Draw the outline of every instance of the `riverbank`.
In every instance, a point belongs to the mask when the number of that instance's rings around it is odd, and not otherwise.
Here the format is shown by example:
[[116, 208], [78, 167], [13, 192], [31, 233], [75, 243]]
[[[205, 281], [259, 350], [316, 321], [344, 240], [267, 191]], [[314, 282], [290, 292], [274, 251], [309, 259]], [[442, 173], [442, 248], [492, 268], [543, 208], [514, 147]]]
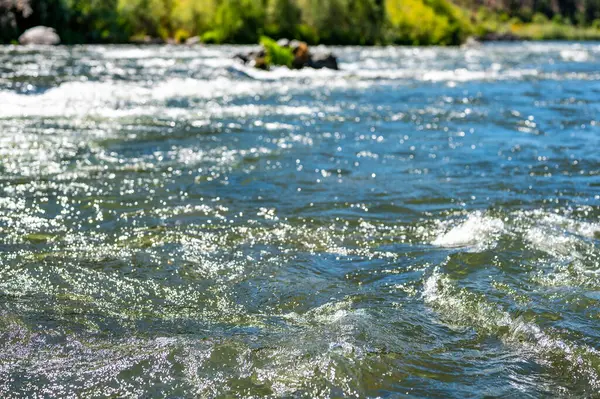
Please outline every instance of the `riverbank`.
[[475, 37], [479, 40], [484, 41], [600, 41], [600, 29], [593, 27], [583, 27], [566, 24], [546, 23], [531, 23], [527, 24], [521, 23], [503, 25], [492, 30], [486, 30], [484, 25], [480, 30], [480, 35]]
[[[522, 24], [512, 28], [508, 27], [495, 31], [489, 31], [480, 35], [469, 36], [459, 43], [449, 45], [433, 43], [423, 44], [398, 42], [369, 44], [351, 43], [340, 44], [336, 43], [311, 43], [312, 45], [385, 47], [390, 45], [407, 46], [455, 46], [470, 45], [476, 43], [531, 42], [589, 42], [600, 41], [600, 30], [591, 27], [561, 26], [530, 24]], [[216, 43], [212, 41], [203, 41], [200, 37], [196, 36], [183, 40], [146, 36], [139, 36], [123, 41], [106, 43], [96, 42], [73, 43], [69, 42], [55, 43], [65, 45], [104, 45], [108, 44], [125, 45], [171, 45], [180, 46], [213, 45], [259, 44], [257, 43], [242, 43], [230, 42]], [[18, 40], [12, 40], [9, 44], [16, 45], [20, 44]], [[286, 40], [290, 39], [280, 38]]]
[[34, 26], [42, 25], [54, 28], [64, 44], [185, 43], [189, 41], [216, 44], [255, 44], [263, 36], [300, 40], [309, 44], [342, 45], [461, 45], [470, 37], [546, 40], [600, 40], [600, 8], [589, 2], [579, 4], [580, 0], [575, 0], [577, 12], [558, 1], [555, 8], [538, 9], [524, 5], [510, 10], [499, 6], [491, 10], [477, 8], [478, 0], [329, 0], [316, 2], [308, 0], [271, 0], [265, 1], [243, 0], [111, 0], [89, 4], [82, 1], [42, 0], [34, 2], [23, 0], [18, 2], [0, 2], [0, 43], [15, 43], [24, 31]]

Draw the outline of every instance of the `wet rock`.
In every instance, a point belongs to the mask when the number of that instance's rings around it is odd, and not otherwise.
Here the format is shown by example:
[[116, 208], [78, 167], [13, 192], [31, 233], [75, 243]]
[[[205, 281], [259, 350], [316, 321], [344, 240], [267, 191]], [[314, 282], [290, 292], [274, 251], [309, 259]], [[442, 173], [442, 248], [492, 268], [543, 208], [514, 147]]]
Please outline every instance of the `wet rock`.
[[280, 45], [278, 46], [286, 48], [290, 47], [290, 40], [284, 38], [277, 40], [277, 45]]
[[249, 65], [254, 67], [255, 68], [263, 70], [269, 70], [269, 66], [266, 61], [266, 57], [257, 57], [255, 58], [249, 62]]
[[261, 70], [268, 70], [269, 66], [266, 61], [266, 50], [262, 49], [254, 51], [247, 53], [239, 53], [234, 56], [234, 58], [239, 60], [243, 63]]
[[481, 43], [477, 38], [473, 37], [468, 37], [466, 41], [462, 45], [462, 47], [467, 48], [473, 48], [481, 46]]
[[296, 42], [292, 48], [292, 51], [294, 55], [294, 59], [292, 63], [292, 69], [301, 69], [309, 65], [311, 58], [307, 43], [302, 42]]
[[244, 64], [248, 63], [250, 60], [250, 55], [248, 54], [239, 53], [235, 54], [233, 58], [238, 60], [242, 62]]
[[323, 54], [312, 55], [308, 64], [309, 67], [316, 69], [321, 69], [326, 68], [335, 70], [339, 70], [337, 59], [333, 54], [329, 53], [321, 53]]
[[261, 49], [253, 51], [246, 53], [238, 53], [234, 55], [234, 59], [239, 59], [242, 63], [246, 64], [256, 60], [260, 58], [266, 58], [266, 52], [262, 47]]
[[195, 45], [197, 45], [201, 43], [201, 38], [198, 36], [195, 36], [188, 38], [185, 43], [185, 44], [190, 46]]
[[[290, 41], [286, 39], [281, 39], [276, 43], [281, 47], [291, 49], [294, 56], [292, 63], [292, 69], [301, 69], [307, 67], [317, 69], [327, 68], [337, 70], [339, 69], [336, 57], [330, 53], [321, 53], [313, 55], [310, 51], [309, 47], [307, 43], [295, 40]], [[266, 51], [261, 46], [260, 50], [237, 54], [233, 57], [246, 64], [249, 64], [261, 69], [268, 69], [269, 67], [266, 63]]]
[[36, 26], [25, 31], [19, 38], [19, 43], [23, 45], [56, 45], [60, 43], [60, 38], [54, 29], [49, 27], [41, 26]]

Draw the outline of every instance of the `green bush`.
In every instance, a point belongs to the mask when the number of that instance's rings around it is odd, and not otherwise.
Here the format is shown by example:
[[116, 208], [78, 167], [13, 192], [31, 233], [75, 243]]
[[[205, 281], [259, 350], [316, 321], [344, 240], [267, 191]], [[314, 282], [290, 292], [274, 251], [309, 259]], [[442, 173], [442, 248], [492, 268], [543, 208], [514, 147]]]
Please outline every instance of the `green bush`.
[[[552, 19], [552, 23], [560, 25], [565, 24], [569, 24], [568, 22], [568, 18], [566, 21], [561, 15], [557, 14], [555, 15], [554, 15]], [[547, 23], [547, 20], [546, 21]]]
[[200, 35], [213, 29], [213, 23], [216, 13], [217, 5], [214, 0], [172, 0], [173, 2], [171, 13], [172, 24], [175, 28], [175, 39]]
[[445, 0], [386, 0], [385, 5], [391, 28], [390, 36], [392, 41], [399, 44], [426, 45], [436, 44], [447, 45], [454, 45], [462, 43], [473, 30], [468, 20], [457, 7]]
[[215, 24], [216, 28], [220, 33], [219, 35], [223, 42], [247, 44], [252, 43], [256, 43], [261, 35], [264, 26], [265, 18], [264, 8], [261, 1], [245, 0], [222, 0], [221, 4], [218, 8], [216, 13]]
[[[382, 42], [385, 23], [385, 12], [380, 0], [299, 0], [303, 23], [303, 39], [310, 41], [318, 38], [320, 43], [333, 44], [374, 44]], [[316, 34], [307, 35], [310, 31], [305, 27], [310, 27]]]
[[301, 11], [297, 4], [292, 0], [269, 0], [266, 14], [267, 30], [270, 35], [280, 38], [295, 38], [297, 35], [298, 26], [301, 22]]
[[532, 20], [533, 23], [540, 24], [548, 23], [549, 21], [548, 17], [546, 15], [539, 13], [537, 13], [533, 15]]
[[172, 3], [167, 0], [118, 0], [117, 6], [117, 10], [127, 32], [131, 36], [137, 36], [168, 37], [171, 32], [170, 21], [170, 7]]
[[223, 42], [224, 41], [222, 33], [218, 30], [211, 30], [201, 35], [201, 41], [206, 44], [218, 44]]
[[124, 42], [129, 38], [125, 31], [125, 28], [121, 22], [117, 10], [117, 0], [64, 0], [63, 3], [66, 6], [68, 23], [61, 28], [56, 29], [65, 42], [74, 43], [80, 43], [119, 42]]
[[302, 24], [297, 26], [296, 39], [303, 41], [309, 44], [319, 44], [320, 40], [319, 34], [315, 28], [306, 24]]
[[264, 47], [266, 54], [265, 61], [268, 66], [275, 65], [279, 65], [286, 66], [290, 68], [292, 67], [292, 63], [294, 59], [294, 56], [291, 49], [289, 48], [279, 46], [274, 40], [266, 36], [262, 36], [260, 40], [260, 44]]

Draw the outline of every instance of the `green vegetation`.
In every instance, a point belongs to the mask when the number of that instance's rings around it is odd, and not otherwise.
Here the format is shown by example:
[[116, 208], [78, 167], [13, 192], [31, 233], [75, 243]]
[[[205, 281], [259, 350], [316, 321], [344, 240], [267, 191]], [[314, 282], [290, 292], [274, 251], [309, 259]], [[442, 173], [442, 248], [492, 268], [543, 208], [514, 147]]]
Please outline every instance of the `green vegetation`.
[[551, 19], [546, 15], [541, 13], [537, 13], [523, 17], [515, 16], [510, 17], [509, 15], [502, 13], [493, 13], [486, 9], [481, 9], [474, 16], [475, 35], [483, 37], [492, 33], [503, 35], [511, 35], [519, 38], [531, 40], [600, 40], [600, 19], [593, 20], [588, 23], [583, 23], [575, 25], [568, 19], [556, 13]]
[[456, 6], [445, 0], [386, 0], [386, 8], [392, 28], [390, 31], [391, 41], [398, 44], [424, 45], [437, 44], [448, 45], [462, 43], [472, 31], [472, 27], [465, 13]]
[[84, 43], [141, 41], [151, 38], [181, 42], [193, 36], [200, 36], [205, 43], [256, 43], [262, 35], [278, 38], [300, 39], [309, 43], [373, 45], [377, 44], [442, 45], [454, 45], [462, 43], [469, 35], [484, 36], [492, 34], [510, 35], [530, 39], [600, 39], [600, 0], [528, 0], [520, 2], [509, 0], [493, 1], [494, 8], [490, 8], [488, 0], [0, 0], [0, 42], [11, 43], [26, 29], [36, 25], [45, 25], [55, 27], [64, 43]]
[[291, 48], [285, 48], [280, 46], [273, 40], [267, 37], [263, 36], [260, 40], [261, 45], [265, 48], [266, 53], [265, 62], [267, 66], [274, 65], [283, 65], [291, 68], [294, 57]]

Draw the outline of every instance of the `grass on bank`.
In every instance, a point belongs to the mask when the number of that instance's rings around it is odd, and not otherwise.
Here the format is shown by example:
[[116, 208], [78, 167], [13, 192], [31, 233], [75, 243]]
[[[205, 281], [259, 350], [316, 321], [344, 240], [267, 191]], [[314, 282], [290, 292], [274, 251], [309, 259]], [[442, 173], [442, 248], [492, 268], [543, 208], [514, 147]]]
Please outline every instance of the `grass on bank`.
[[501, 35], [510, 35], [525, 40], [571, 40], [575, 41], [594, 40], [600, 40], [600, 19], [593, 20], [590, 24], [584, 24], [576, 25], [572, 24], [570, 20], [557, 15], [551, 19], [540, 13], [534, 14], [525, 21], [517, 17], [510, 17], [506, 14], [498, 14], [490, 13], [489, 10], [481, 10], [473, 16], [474, 34], [479, 37], [484, 37], [489, 34], [493, 33]]
[[539, 24], [532, 23], [528, 24], [515, 24], [510, 27], [512, 33], [521, 38], [529, 40], [559, 40], [582, 41], [600, 40], [600, 30], [596, 27], [583, 27], [561, 24]]

